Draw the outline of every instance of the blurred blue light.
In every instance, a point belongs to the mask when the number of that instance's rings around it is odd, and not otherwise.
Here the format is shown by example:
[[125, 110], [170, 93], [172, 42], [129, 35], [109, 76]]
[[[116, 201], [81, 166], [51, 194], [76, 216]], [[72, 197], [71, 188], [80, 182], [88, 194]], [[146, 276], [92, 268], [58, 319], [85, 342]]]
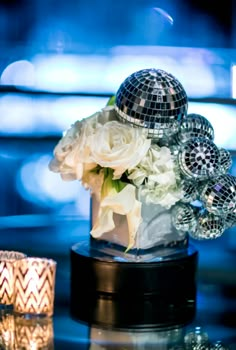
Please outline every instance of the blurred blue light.
[[32, 60], [36, 70], [36, 77], [35, 88], [42, 90], [55, 91], [76, 91], [80, 85], [80, 81], [81, 69], [78, 63], [78, 59], [76, 55], [62, 55], [57, 55], [37, 56]]
[[[41, 98], [35, 97], [22, 96], [14, 94], [9, 94], [0, 97], [1, 130], [0, 134], [19, 135], [61, 135], [63, 131], [69, 128], [76, 120], [80, 120], [89, 116], [104, 107], [107, 102], [108, 98], [82, 97], [45, 97]], [[215, 130], [215, 143], [219, 146], [232, 150], [236, 149], [236, 141], [235, 137], [236, 123], [236, 106], [225, 105], [221, 104], [208, 103], [190, 102], [188, 112], [201, 114], [207, 118], [212, 124]]]
[[[89, 191], [86, 192], [80, 183], [76, 181], [67, 182], [62, 180], [59, 174], [52, 173], [48, 167], [49, 162], [52, 156], [48, 154], [35, 154], [27, 159], [26, 160], [19, 170], [16, 178], [18, 191], [23, 198], [36, 204], [47, 207], [55, 207], [56, 204], [60, 206], [59, 210], [61, 215], [79, 215], [87, 218], [89, 215]], [[64, 210], [64, 204], [72, 203], [74, 208], [70, 207], [69, 211]]]
[[29, 228], [36, 227], [42, 227], [46, 226], [55, 225], [55, 222], [54, 222], [52, 217], [47, 215], [41, 214], [26, 214], [22, 215], [18, 215], [2, 216], [0, 218], [0, 229], [13, 228], [19, 228], [24, 227], [22, 228], [31, 227]]
[[40, 90], [64, 92], [86, 91], [87, 92], [116, 92], [123, 81], [126, 77], [134, 72], [142, 69], [155, 67], [170, 72], [179, 79], [185, 88], [189, 96], [194, 97], [211, 96], [215, 94], [216, 90], [216, 83], [212, 68], [207, 62], [208, 57], [211, 53], [206, 50], [189, 48], [185, 49], [179, 48], [162, 48], [161, 50], [154, 47], [124, 47], [120, 46], [115, 48], [107, 55], [75, 55], [71, 54], [49, 55], [37, 55], [31, 59], [35, 70], [35, 88]]
[[[186, 90], [189, 97], [202, 97], [218, 95], [224, 95], [230, 84], [228, 68], [224, 51], [199, 48], [170, 47], [156, 46], [117, 46], [110, 48], [105, 54], [77, 54], [73, 53], [69, 54], [64, 53], [50, 54], [37, 54], [31, 57], [29, 61], [23, 60], [14, 62], [7, 66], [2, 74], [1, 80], [1, 84], [12, 85], [19, 85], [38, 90], [58, 92], [100, 92], [115, 93], [125, 78], [132, 73], [141, 69], [154, 67], [165, 70], [173, 74], [182, 83]], [[169, 18], [163, 11], [162, 17]]]
[[15, 94], [7, 94], [0, 97], [0, 105], [1, 125], [1, 129], [0, 133], [31, 133], [35, 130], [34, 126], [35, 110], [31, 99], [26, 96], [22, 96]]
[[35, 88], [41, 90], [62, 92], [93, 91], [99, 91], [97, 92], [108, 91], [107, 87], [104, 79], [108, 73], [109, 65], [109, 57], [100, 55], [86, 55], [64, 54], [58, 54], [56, 55], [37, 55], [32, 58], [32, 62], [35, 67], [36, 77]]
[[72, 92], [74, 91], [99, 92], [116, 92], [125, 78], [132, 73], [141, 69], [154, 67], [162, 69], [172, 73], [181, 81], [189, 96], [196, 97], [215, 95], [216, 90], [216, 84], [213, 72], [211, 66], [205, 62], [207, 54], [204, 50], [198, 50], [189, 48], [185, 50], [181, 50], [180, 55], [176, 55], [176, 48], [163, 49], [162, 52], [156, 52], [155, 48], [145, 48], [145, 55], [142, 47], [117, 47], [108, 55], [37, 55], [31, 59], [35, 68], [36, 76], [35, 88], [40, 90]]
[[[80, 97], [60, 97], [51, 102], [51, 123], [54, 124], [56, 123], [58, 129], [63, 130], [72, 124], [77, 120], [80, 120], [89, 116], [93, 114], [102, 108], [107, 104], [108, 98]], [[48, 120], [48, 115], [45, 107], [44, 111], [45, 111], [44, 115], [45, 121]]]
[[236, 150], [236, 140], [235, 136], [236, 124], [236, 107], [234, 106], [225, 105], [210, 103], [195, 103], [191, 102], [189, 105], [188, 113], [195, 113], [200, 114], [206, 117], [211, 123], [214, 129], [215, 133], [215, 137], [214, 141], [217, 146], [232, 150]]
[[232, 98], [234, 98], [235, 100], [236, 96], [236, 65], [233, 65], [231, 70], [232, 76]]
[[1, 75], [0, 81], [2, 85], [12, 85], [17, 86], [34, 87], [35, 83], [35, 74], [34, 65], [30, 62], [26, 60], [20, 60], [12, 63], [7, 66], [4, 70]]
[[76, 197], [76, 192], [75, 187], [72, 182], [65, 182], [60, 179], [60, 176], [55, 176], [55, 174], [49, 171], [48, 166], [51, 156], [42, 154], [34, 154], [33, 156], [27, 159], [19, 170], [17, 185], [18, 185], [18, 189], [22, 196], [30, 201], [34, 201], [36, 198], [37, 203], [42, 202], [46, 202], [50, 201], [55, 202], [61, 202], [74, 201]]
[[1, 126], [0, 134], [28, 135], [51, 134], [60, 133], [70, 127], [75, 121], [86, 117], [94, 113], [102, 108], [106, 105], [108, 98], [98, 98], [66, 97], [51, 98], [47, 97], [41, 98], [25, 96], [14, 94], [8, 94], [0, 97], [0, 104]]

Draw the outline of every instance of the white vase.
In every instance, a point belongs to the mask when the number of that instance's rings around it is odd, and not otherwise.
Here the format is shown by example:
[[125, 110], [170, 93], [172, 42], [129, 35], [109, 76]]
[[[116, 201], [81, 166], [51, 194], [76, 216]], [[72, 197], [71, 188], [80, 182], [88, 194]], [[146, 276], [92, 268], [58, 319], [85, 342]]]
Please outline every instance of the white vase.
[[[188, 242], [187, 233], [176, 229], [173, 224], [172, 219], [172, 210], [153, 203], [146, 203], [144, 195], [143, 197], [139, 190], [136, 197], [142, 204], [141, 214], [142, 218], [142, 222], [139, 227], [138, 231], [136, 235], [135, 243], [131, 250], [128, 252], [130, 256], [134, 255], [150, 257], [160, 257], [160, 259], [169, 254], [175, 254], [180, 250], [187, 249]], [[100, 244], [101, 250], [109, 249], [110, 254], [117, 255], [117, 250], [120, 256], [122, 256], [129, 244], [129, 236], [126, 215], [113, 214], [113, 216], [115, 227], [112, 231], [104, 233], [99, 239], [94, 239], [95, 243]], [[92, 196], [91, 207], [91, 225], [93, 226], [97, 217], [100, 203], [94, 196]], [[105, 246], [104, 243], [108, 243]]]

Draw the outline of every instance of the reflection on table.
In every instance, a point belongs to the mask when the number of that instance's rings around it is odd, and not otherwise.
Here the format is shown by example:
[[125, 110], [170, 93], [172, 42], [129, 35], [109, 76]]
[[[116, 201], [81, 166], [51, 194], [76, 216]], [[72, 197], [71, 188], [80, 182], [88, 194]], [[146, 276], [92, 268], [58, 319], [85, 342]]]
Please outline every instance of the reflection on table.
[[[66, 341], [66, 334], [64, 340], [58, 341], [55, 334], [56, 341], [54, 342], [53, 318], [32, 318], [28, 319], [13, 315], [12, 313], [2, 311], [0, 318], [0, 343], [1, 349], [12, 350], [16, 349], [33, 350], [48, 350], [61, 349], [66, 344], [70, 346], [70, 350], [74, 345], [79, 349], [81, 344], [87, 344], [87, 349], [92, 350], [101, 350], [117, 348], [118, 349], [153, 349], [204, 350], [224, 350], [235, 349], [220, 340], [215, 340], [211, 339], [206, 331], [203, 327], [188, 325], [184, 327], [176, 326], [172, 328], [165, 329], [158, 329], [133, 331], [130, 329], [121, 330], [115, 329], [104, 329], [94, 325], [89, 327], [86, 339], [82, 337], [76, 342], [73, 341], [73, 338]], [[79, 322], [76, 328], [80, 328]], [[86, 326], [81, 324], [82, 328]]]

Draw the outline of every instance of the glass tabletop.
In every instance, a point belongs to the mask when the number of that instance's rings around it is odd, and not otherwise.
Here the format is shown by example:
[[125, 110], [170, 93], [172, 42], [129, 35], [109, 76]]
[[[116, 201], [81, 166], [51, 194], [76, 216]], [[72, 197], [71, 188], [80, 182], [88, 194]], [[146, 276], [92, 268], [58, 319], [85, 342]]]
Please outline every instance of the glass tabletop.
[[[226, 250], [221, 249], [222, 245], [211, 243], [215, 254], [209, 255], [209, 245], [195, 246], [199, 251], [199, 264], [196, 309], [194, 316], [186, 325], [176, 324], [167, 329], [163, 327], [148, 329], [115, 329], [72, 318], [70, 311], [71, 307], [70, 298], [70, 249], [72, 245], [86, 236], [79, 236], [79, 232], [87, 232], [88, 221], [71, 220], [48, 224], [51, 220], [41, 221], [41, 225], [34, 225], [25, 217], [23, 226], [19, 226], [19, 219], [16, 226], [13, 219], [9, 225], [4, 224], [1, 228], [1, 248], [21, 251], [33, 256], [44, 256], [57, 260], [57, 268], [54, 313], [53, 318], [37, 320], [26, 320], [25, 323], [10, 314], [0, 319], [0, 348], [5, 349], [87, 349], [95, 349], [99, 350], [110, 349], [164, 349], [180, 350], [191, 349], [198, 350], [209, 349], [232, 350], [236, 349], [236, 291], [234, 265], [235, 267], [234, 254], [226, 254]], [[111, 317], [109, 310], [101, 307], [102, 318]], [[122, 311], [129, 316], [132, 311], [129, 306]], [[137, 309], [141, 306], [137, 304]]]
[[[236, 349], [236, 304], [235, 291], [225, 289], [223, 291], [220, 286], [208, 285], [199, 285], [197, 296], [197, 307], [194, 319], [188, 324], [183, 326], [178, 324], [170, 328], [147, 329], [141, 330], [105, 328], [95, 324], [87, 324], [81, 321], [72, 319], [69, 310], [69, 305], [64, 305], [56, 304], [53, 320], [54, 326], [54, 343], [55, 349], [62, 349], [67, 346], [71, 349], [111, 349], [115, 348], [122, 349], [206, 349]], [[220, 348], [219, 343], [226, 347]], [[210, 343], [212, 347], [207, 347]], [[125, 312], [129, 313], [128, 308]], [[100, 311], [106, 313], [106, 310]]]

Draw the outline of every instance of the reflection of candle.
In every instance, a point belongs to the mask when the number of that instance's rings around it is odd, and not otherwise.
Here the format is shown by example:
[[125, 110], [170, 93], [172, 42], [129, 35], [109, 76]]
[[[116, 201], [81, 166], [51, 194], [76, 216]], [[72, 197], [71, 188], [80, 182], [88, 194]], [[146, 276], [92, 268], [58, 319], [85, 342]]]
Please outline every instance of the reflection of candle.
[[4, 313], [6, 312], [1, 312], [0, 317], [0, 344], [3, 345], [3, 348], [9, 350], [13, 350], [15, 349], [14, 344], [14, 317], [12, 314]]
[[34, 350], [39, 350], [43, 349], [52, 350], [54, 349], [53, 334], [53, 323], [52, 318], [37, 318], [27, 319], [20, 317], [16, 317], [15, 322], [15, 349]]
[[25, 257], [26, 255], [20, 252], [10, 251], [0, 251], [0, 305], [5, 307], [5, 306], [9, 305], [9, 306], [13, 304], [14, 292], [14, 262]]
[[56, 262], [50, 259], [42, 258], [35, 258], [32, 257], [23, 259], [15, 264], [15, 292], [14, 311], [23, 314], [30, 314], [46, 316], [52, 316], [53, 312], [56, 266]]

